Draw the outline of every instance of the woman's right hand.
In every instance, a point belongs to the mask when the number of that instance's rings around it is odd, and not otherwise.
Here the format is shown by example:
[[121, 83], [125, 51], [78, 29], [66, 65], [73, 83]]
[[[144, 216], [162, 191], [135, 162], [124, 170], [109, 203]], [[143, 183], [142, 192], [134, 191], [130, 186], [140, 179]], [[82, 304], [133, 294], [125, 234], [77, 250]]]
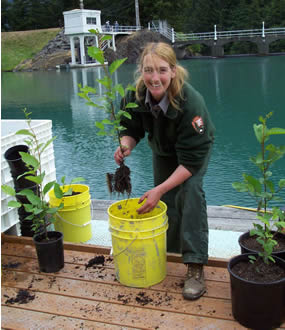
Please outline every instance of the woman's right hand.
[[131, 153], [131, 151], [129, 147], [125, 146], [120, 147], [120, 145], [116, 150], [114, 154], [114, 158], [117, 164], [120, 165], [125, 157], [129, 156]]
[[114, 158], [117, 164], [120, 165], [125, 157], [129, 156], [130, 155], [132, 150], [136, 145], [136, 140], [130, 136], [125, 136], [121, 138], [120, 143], [121, 141], [121, 146], [119, 146], [116, 150], [114, 154]]

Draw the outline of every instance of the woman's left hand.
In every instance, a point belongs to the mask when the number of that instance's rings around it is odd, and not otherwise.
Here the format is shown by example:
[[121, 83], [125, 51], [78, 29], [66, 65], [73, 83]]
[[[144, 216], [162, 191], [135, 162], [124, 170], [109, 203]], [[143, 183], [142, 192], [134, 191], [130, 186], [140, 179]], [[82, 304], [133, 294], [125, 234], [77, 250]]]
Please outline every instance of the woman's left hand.
[[162, 195], [162, 194], [158, 186], [146, 192], [140, 199], [138, 203], [140, 203], [144, 201], [146, 198], [146, 201], [143, 206], [138, 209], [137, 210], [138, 214], [141, 214], [149, 212], [153, 210], [154, 208], [158, 203]]

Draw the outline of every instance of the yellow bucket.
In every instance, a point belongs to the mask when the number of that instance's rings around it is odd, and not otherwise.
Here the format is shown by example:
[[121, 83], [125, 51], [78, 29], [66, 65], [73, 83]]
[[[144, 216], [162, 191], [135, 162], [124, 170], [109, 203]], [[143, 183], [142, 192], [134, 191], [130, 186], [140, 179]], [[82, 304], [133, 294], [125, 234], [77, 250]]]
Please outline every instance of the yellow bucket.
[[[51, 207], [56, 207], [63, 203], [64, 207], [60, 210], [58, 212], [56, 216], [55, 230], [63, 232], [64, 237], [64, 241], [74, 242], [76, 243], [85, 242], [91, 239], [92, 235], [91, 216], [91, 201], [89, 192], [89, 188], [87, 185], [77, 184], [72, 184], [71, 186], [74, 192], [80, 193], [72, 196], [67, 196], [60, 199], [56, 198], [53, 189], [49, 193], [49, 202]], [[67, 185], [64, 190], [67, 190], [71, 185]]]
[[136, 210], [143, 205], [138, 203], [139, 198], [134, 198], [117, 202], [113, 204], [108, 208], [109, 222], [109, 228], [112, 238], [113, 257], [114, 257], [116, 277], [121, 284], [131, 287], [145, 288], [156, 284], [164, 280], [166, 273], [166, 232], [168, 228], [167, 213], [167, 205], [160, 200], [158, 204], [151, 212], [139, 215]]

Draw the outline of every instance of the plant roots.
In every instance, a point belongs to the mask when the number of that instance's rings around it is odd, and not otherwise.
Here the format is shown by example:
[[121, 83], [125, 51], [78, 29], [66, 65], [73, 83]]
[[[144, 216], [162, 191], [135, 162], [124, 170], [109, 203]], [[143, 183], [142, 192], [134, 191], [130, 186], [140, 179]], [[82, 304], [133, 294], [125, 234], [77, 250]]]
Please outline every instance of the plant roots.
[[118, 169], [117, 167], [115, 174], [107, 173], [106, 177], [107, 179], [108, 188], [110, 193], [116, 192], [120, 194], [122, 194], [127, 193], [129, 197], [130, 196], [132, 189], [130, 175], [131, 172], [128, 166], [126, 166], [123, 161]]

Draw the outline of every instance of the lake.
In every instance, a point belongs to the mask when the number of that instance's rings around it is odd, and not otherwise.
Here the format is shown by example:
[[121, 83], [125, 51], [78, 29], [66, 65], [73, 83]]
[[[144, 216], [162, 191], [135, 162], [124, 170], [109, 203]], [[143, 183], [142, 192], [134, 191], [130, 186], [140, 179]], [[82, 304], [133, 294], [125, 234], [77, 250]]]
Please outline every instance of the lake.
[[[256, 174], [257, 170], [248, 158], [258, 152], [258, 147], [253, 130], [253, 123], [258, 123], [258, 117], [274, 110], [274, 114], [268, 126], [285, 127], [285, 56], [268, 56], [266, 57], [240, 57], [217, 59], [204, 59], [186, 60], [179, 62], [190, 72], [190, 82], [204, 97], [216, 129], [216, 137], [211, 160], [204, 184], [208, 205], [224, 205], [228, 204], [253, 207], [257, 206], [250, 197], [235, 191], [231, 185], [233, 181], [239, 181], [245, 171], [251, 174]], [[78, 83], [98, 87], [97, 78], [103, 75], [102, 68], [85, 68], [65, 71], [2, 73], [2, 119], [24, 119], [22, 108], [27, 107], [32, 113], [32, 119], [51, 119], [53, 124], [53, 135], [57, 137], [54, 144], [57, 179], [66, 174], [67, 179], [83, 176], [90, 187], [92, 199], [118, 199], [118, 196], [110, 196], [106, 183], [105, 174], [116, 170], [113, 154], [118, 144], [109, 137], [101, 137], [96, 135], [95, 121], [104, 117], [104, 113], [85, 105], [85, 101], [78, 96]], [[151, 153], [145, 140], [134, 149], [131, 157], [127, 158], [126, 164], [130, 167], [134, 197], [140, 196], [147, 190], [152, 189], [152, 166]], [[117, 71], [116, 81], [126, 85], [133, 80], [135, 65], [125, 64]], [[275, 180], [285, 176], [285, 158], [278, 161], [273, 169]], [[272, 142], [285, 144], [285, 136], [273, 137]]]

